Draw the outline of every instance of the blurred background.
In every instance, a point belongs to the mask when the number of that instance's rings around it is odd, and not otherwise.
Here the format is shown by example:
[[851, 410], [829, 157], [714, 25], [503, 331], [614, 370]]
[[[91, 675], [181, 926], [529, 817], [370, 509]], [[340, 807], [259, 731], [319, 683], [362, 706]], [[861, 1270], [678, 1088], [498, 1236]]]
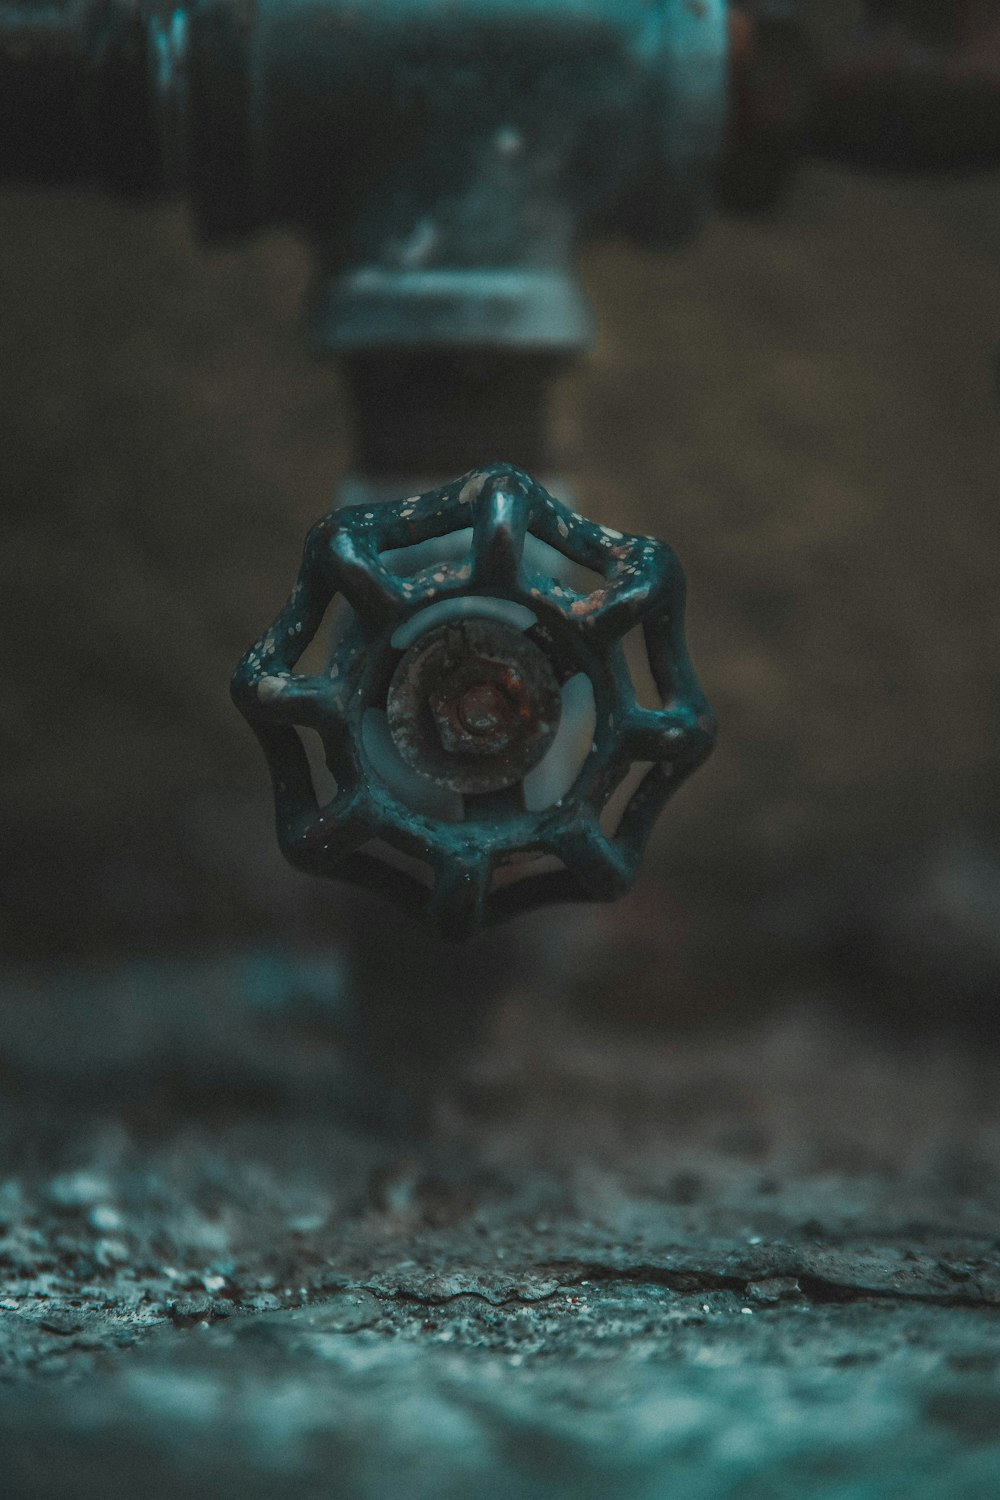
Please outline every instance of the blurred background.
[[[995, 575], [999, 547], [1000, 176], [869, 173], [812, 161], [778, 210], [758, 218], [716, 215], [696, 242], [670, 255], [609, 242], [586, 251], [581, 271], [601, 324], [597, 350], [557, 387], [557, 455], [588, 516], [669, 539], [688, 570], [691, 655], [722, 725], [718, 750], [663, 817], [636, 892], [614, 907], [521, 918], [458, 958], [372, 899], [295, 874], [276, 853], [264, 760], [227, 696], [231, 667], [285, 597], [308, 525], [329, 507], [348, 458], [348, 414], [337, 370], [308, 354], [299, 330], [311, 251], [291, 233], [270, 232], [235, 250], [203, 247], [182, 208], [125, 204], [89, 192], [10, 187], [0, 195], [0, 492], [4, 506], [0, 569], [6, 664], [0, 707], [3, 949], [12, 962], [108, 963], [238, 952], [340, 954], [358, 970], [405, 938], [407, 967], [430, 983], [504, 960], [538, 968], [572, 1006], [656, 1028], [765, 1007], [795, 991], [834, 994], [884, 1019], [949, 1021], [990, 1030], [1000, 977], [1000, 654]], [[806, 22], [820, 38], [857, 21], [859, 5], [807, 5]]]
[[[685, 563], [691, 655], [722, 726], [716, 752], [665, 811], [633, 894], [616, 904], [537, 911], [457, 948], [354, 888], [297, 874], [278, 854], [266, 763], [227, 691], [233, 666], [287, 597], [308, 527], [329, 508], [352, 459], [352, 405], [338, 369], [308, 352], [302, 322], [315, 264], [307, 238], [272, 230], [229, 249], [203, 244], [186, 209], [59, 186], [0, 189], [0, 638], [0, 1405], [6, 1493], [16, 1500], [330, 1495], [437, 1500], [444, 1494], [554, 1500], [880, 1495], [993, 1500], [1000, 1457], [1000, 1050], [1000, 627], [1000, 172], [976, 157], [1000, 163], [998, 0], [808, 0], [799, 10], [817, 49], [876, 25], [871, 96], [865, 54], [772, 211], [716, 214], [693, 242], [669, 254], [605, 237], [580, 258], [601, 336], [555, 389], [553, 460], [590, 518], [668, 539]], [[993, 16], [992, 43], [935, 69], [950, 22]], [[743, 161], [745, 188], [793, 165], [764, 108], [763, 156]], [[0, 45], [0, 179], [12, 105]], [[0, 2], [2, 26], [59, 8]], [[897, 92], [882, 90], [881, 56], [907, 64]], [[982, 111], [953, 108], [970, 76]]]

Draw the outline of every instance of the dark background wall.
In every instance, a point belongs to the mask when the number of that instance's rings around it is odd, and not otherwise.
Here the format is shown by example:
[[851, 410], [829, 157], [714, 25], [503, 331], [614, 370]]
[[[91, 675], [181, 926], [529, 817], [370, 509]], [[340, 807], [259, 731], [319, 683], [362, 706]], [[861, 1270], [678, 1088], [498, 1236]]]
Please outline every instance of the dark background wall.
[[[581, 1000], [640, 1019], [715, 1011], [806, 984], [850, 992], [884, 1009], [988, 1018], [1000, 975], [1000, 706], [996, 571], [1000, 550], [1000, 404], [998, 400], [1000, 177], [869, 177], [811, 165], [778, 215], [759, 221], [717, 217], [694, 245], [670, 257], [609, 245], [588, 252], [582, 269], [602, 324], [599, 348], [559, 392], [558, 439], [584, 511], [605, 521], [667, 536], [688, 568], [692, 654], [723, 725], [718, 752], [665, 816], [636, 894], [593, 920], [555, 912], [547, 919], [567, 940], [566, 979]], [[277, 233], [233, 252], [200, 247], [181, 210], [21, 189], [0, 194], [0, 588], [5, 656], [0, 708], [3, 947], [15, 957], [184, 951], [242, 943], [347, 941], [360, 913], [399, 932], [393, 913], [286, 871], [274, 850], [264, 764], [226, 695], [230, 667], [284, 597], [308, 524], [328, 507], [347, 458], [347, 420], [337, 373], [307, 356], [297, 326], [310, 263], [303, 243]], [[509, 951], [544, 941], [544, 923], [507, 928]]]

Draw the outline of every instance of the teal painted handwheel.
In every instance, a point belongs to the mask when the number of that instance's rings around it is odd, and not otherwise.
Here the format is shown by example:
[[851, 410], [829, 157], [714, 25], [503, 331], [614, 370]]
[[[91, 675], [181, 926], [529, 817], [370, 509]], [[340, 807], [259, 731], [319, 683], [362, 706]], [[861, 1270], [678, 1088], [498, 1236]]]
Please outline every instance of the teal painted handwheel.
[[[312, 527], [293, 594], [273, 624], [242, 658], [233, 679], [233, 696], [264, 749], [272, 774], [280, 848], [297, 867], [315, 874], [350, 879], [424, 913], [449, 937], [464, 937], [489, 922], [550, 901], [616, 898], [632, 885], [655, 820], [670, 796], [711, 751], [716, 725], [688, 659], [683, 632], [684, 579], [673, 550], [655, 539], [621, 533], [583, 518], [514, 466], [496, 463], [426, 494], [375, 506], [337, 510]], [[307, 675], [295, 669], [338, 594], [350, 608], [325, 670]], [[622, 642], [640, 626], [657, 703], [642, 704]], [[335, 790], [319, 797], [300, 730], [317, 731]], [[609, 826], [608, 809], [636, 762], [648, 767]]]

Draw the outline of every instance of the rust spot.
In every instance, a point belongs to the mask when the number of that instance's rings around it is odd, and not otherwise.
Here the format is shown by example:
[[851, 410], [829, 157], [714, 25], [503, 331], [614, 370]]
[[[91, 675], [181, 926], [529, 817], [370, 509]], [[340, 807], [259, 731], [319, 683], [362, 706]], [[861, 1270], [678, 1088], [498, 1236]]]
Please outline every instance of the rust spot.
[[411, 767], [438, 784], [463, 793], [483, 793], [514, 785], [541, 759], [553, 739], [562, 707], [558, 686], [547, 658], [538, 646], [512, 627], [486, 618], [469, 618], [445, 625], [420, 638], [401, 660], [390, 685], [387, 706], [390, 731], [400, 753]]

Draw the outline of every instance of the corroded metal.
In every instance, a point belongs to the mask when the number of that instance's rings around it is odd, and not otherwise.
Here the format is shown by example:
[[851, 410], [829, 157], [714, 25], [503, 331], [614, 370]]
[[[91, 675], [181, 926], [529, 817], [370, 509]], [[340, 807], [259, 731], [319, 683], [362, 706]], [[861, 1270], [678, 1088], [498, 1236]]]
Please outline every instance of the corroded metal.
[[[667, 544], [594, 524], [560, 503], [520, 469], [496, 463], [425, 494], [374, 507], [340, 509], [317, 523], [308, 536], [298, 581], [281, 614], [241, 660], [233, 679], [233, 697], [257, 735], [271, 767], [280, 846], [295, 866], [312, 873], [350, 879], [424, 912], [449, 936], [463, 937], [482, 925], [546, 901], [614, 899], [630, 888], [660, 809], [713, 747], [715, 720], [697, 683], [683, 640], [683, 571]], [[529, 812], [519, 780], [551, 730], [556, 707], [551, 684], [566, 684], [584, 674], [593, 688], [594, 735], [573, 783], [552, 805]], [[420, 781], [466, 790], [458, 811], [436, 814], [390, 785], [365, 730], [366, 715], [390, 706], [391, 732]], [[354, 611], [325, 672], [309, 675], [294, 670], [338, 594]], [[623, 637], [640, 625], [661, 707], [640, 706], [623, 647]], [[457, 559], [426, 561], [407, 574], [391, 566], [397, 550], [457, 536], [469, 538]], [[337, 790], [324, 805], [317, 797], [299, 727], [318, 731]], [[555, 856], [562, 866], [498, 886], [496, 872], [521, 855]], [[603, 816], [634, 762], [651, 762], [613, 829]], [[376, 839], [427, 867], [430, 886], [363, 847]], [[597, 575], [590, 592], [557, 579], [550, 560]], [[487, 769], [485, 788], [475, 781], [477, 765]]]
[[420, 773], [459, 793], [485, 793], [515, 784], [542, 759], [554, 739], [561, 711], [558, 683], [541, 648], [515, 629], [500, 622], [472, 617], [453, 621], [423, 635], [402, 658], [391, 682], [387, 702], [388, 723], [394, 741], [404, 760]]

